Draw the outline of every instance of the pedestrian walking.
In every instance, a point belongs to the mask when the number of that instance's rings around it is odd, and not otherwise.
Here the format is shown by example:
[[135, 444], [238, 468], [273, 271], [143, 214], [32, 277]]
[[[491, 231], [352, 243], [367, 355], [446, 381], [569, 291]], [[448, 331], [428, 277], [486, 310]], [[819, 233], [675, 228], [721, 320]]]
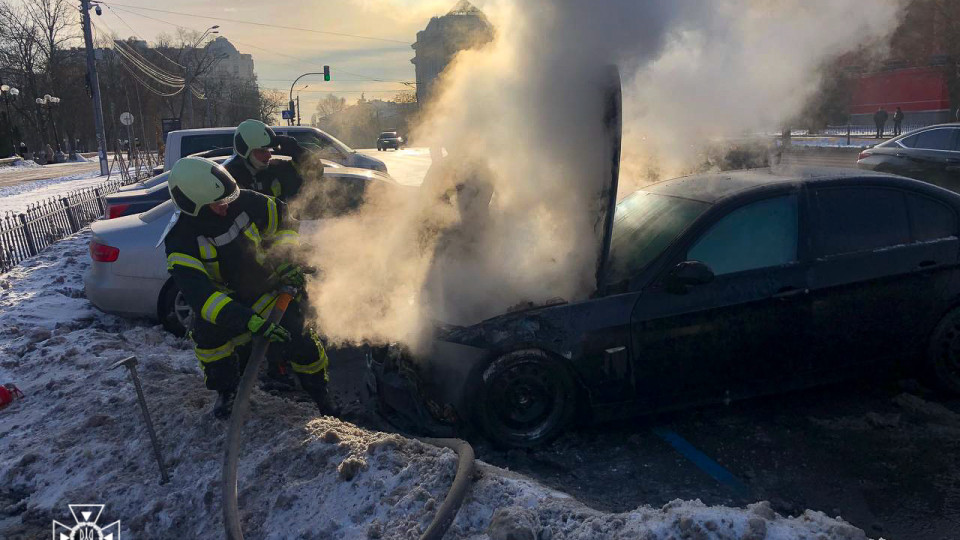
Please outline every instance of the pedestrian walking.
[[904, 118], [904, 114], [900, 106], [898, 106], [893, 116], [894, 126], [894, 136], [899, 136], [902, 132], [902, 123]]
[[19, 145], [19, 155], [25, 160], [29, 159], [27, 155], [29, 151], [27, 146], [25, 142], [21, 141]]
[[83, 150], [81, 146], [81, 141], [79, 137], [75, 139], [75, 142], [74, 146], [75, 152], [83, 152]]
[[874, 119], [876, 127], [876, 137], [874, 138], [881, 139], [884, 135], [885, 124], [889, 116], [886, 110], [881, 106], [874, 115]]

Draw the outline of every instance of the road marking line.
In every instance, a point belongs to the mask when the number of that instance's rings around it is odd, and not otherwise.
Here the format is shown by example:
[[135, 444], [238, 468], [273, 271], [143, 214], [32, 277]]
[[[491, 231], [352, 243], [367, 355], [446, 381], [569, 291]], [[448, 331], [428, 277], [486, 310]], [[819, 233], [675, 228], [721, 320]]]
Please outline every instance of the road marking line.
[[699, 450], [676, 432], [662, 427], [654, 427], [651, 431], [673, 447], [677, 451], [700, 469], [719, 482], [733, 490], [736, 494], [746, 499], [753, 499], [752, 491], [747, 485], [718, 463]]

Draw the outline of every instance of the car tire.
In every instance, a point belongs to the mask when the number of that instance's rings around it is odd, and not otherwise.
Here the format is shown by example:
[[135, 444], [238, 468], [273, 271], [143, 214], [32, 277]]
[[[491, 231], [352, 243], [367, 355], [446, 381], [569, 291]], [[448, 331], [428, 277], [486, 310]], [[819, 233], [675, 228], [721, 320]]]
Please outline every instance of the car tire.
[[158, 316], [163, 326], [166, 330], [179, 337], [185, 336], [193, 315], [192, 310], [186, 302], [181, 291], [174, 281], [170, 279], [161, 291], [160, 298], [158, 304]]
[[960, 394], [960, 307], [951, 310], [940, 321], [932, 334], [928, 348], [925, 374], [930, 383], [942, 390], [954, 394]]
[[574, 379], [563, 360], [552, 356], [541, 350], [529, 349], [508, 353], [493, 361], [482, 373], [476, 404], [477, 422], [484, 435], [497, 446], [505, 448], [528, 448], [545, 444], [560, 435], [571, 423], [577, 410], [578, 394]]

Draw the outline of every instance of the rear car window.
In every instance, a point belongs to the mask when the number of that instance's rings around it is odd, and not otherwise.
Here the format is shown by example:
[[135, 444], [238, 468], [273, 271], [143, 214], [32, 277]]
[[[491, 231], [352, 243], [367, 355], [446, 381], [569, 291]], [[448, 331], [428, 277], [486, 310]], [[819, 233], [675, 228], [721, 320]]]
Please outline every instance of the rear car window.
[[955, 212], [948, 206], [931, 198], [916, 194], [908, 194], [907, 198], [911, 221], [912, 238], [916, 241], [928, 241], [956, 236], [957, 225]]
[[[900, 139], [899, 142], [902, 145], [909, 148], [914, 148], [917, 139], [917, 135], [911, 135], [911, 136]], [[879, 145], [880, 146], [886, 146], [886, 143]]]
[[865, 251], [910, 243], [910, 225], [905, 194], [898, 190], [875, 187], [853, 187], [849, 188], [827, 188], [817, 190], [816, 195], [819, 214], [818, 224], [819, 234], [819, 255], [828, 256]]
[[912, 146], [919, 149], [944, 150], [954, 150], [954, 140], [955, 130], [947, 128], [941, 128], [924, 131], [915, 135], [916, 138]]
[[797, 261], [798, 231], [798, 208], [796, 195], [786, 195], [748, 204], [729, 213], [711, 227], [688, 252], [687, 260], [701, 261], [712, 269], [715, 275], [720, 275], [785, 265]]
[[221, 148], [233, 147], [233, 132], [220, 134], [186, 135], [181, 138], [181, 153], [180, 157], [184, 157], [201, 152]]

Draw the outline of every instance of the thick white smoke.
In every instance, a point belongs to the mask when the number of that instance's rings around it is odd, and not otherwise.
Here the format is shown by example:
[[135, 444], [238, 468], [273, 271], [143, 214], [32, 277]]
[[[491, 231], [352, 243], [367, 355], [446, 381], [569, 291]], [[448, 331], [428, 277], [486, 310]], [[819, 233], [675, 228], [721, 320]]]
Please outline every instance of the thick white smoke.
[[[310, 290], [322, 331], [335, 341], [413, 341], [435, 320], [465, 325], [499, 313], [520, 302], [543, 302], [553, 298], [580, 299], [592, 292], [597, 251], [597, 196], [604, 186], [601, 105], [596, 82], [603, 66], [616, 63], [624, 74], [626, 146], [680, 164], [693, 137], [734, 135], [771, 124], [796, 113], [817, 82], [814, 75], [821, 62], [863, 43], [882, 39], [894, 27], [898, 8], [895, 2], [872, 3], [868, 10], [857, 0], [708, 0], [684, 2], [669, 0], [496, 0], [482, 5], [496, 29], [496, 39], [484, 48], [461, 53], [443, 75], [436, 98], [427, 109], [417, 133], [418, 143], [445, 147], [449, 155], [432, 170], [418, 194], [373, 193], [361, 212], [326, 224], [314, 237], [316, 260], [325, 277]], [[621, 182], [630, 186], [635, 169], [627, 166]]]

